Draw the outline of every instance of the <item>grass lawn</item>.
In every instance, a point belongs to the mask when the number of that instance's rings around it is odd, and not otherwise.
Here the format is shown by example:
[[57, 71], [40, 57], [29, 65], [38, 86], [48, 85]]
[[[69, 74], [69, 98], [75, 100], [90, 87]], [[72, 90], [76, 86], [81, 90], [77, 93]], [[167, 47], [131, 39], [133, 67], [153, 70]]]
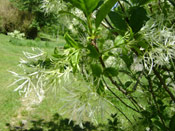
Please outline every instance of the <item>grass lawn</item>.
[[[49, 53], [50, 55], [53, 51], [54, 47], [64, 45], [65, 41], [62, 38], [58, 41], [52, 41], [52, 42], [36, 40], [19, 40], [0, 34], [0, 88], [0, 131], [8, 130], [5, 125], [8, 123], [19, 126], [21, 121], [27, 121], [26, 128], [30, 127], [32, 123], [31, 121], [38, 121], [34, 124], [40, 125], [43, 124], [41, 120], [48, 121], [52, 119], [54, 114], [58, 113], [58, 109], [63, 104], [59, 102], [58, 97], [52, 92], [47, 92], [49, 93], [40, 105], [36, 105], [32, 106], [32, 110], [27, 110], [27, 102], [25, 103], [23, 102], [24, 98], [20, 96], [19, 96], [18, 92], [14, 92], [13, 89], [14, 91], [15, 86], [11, 87], [7, 87], [13, 82], [13, 76], [7, 71], [9, 70], [17, 72], [21, 72], [20, 71], [17, 67], [20, 57], [23, 57], [23, 51], [31, 51], [31, 47], [39, 47], [43, 49]], [[123, 111], [129, 116], [132, 116], [136, 114], [132, 112], [120, 103], [116, 105], [120, 106]], [[53, 125], [53, 129], [57, 129], [61, 127], [58, 127], [58, 123], [54, 124], [52, 120], [51, 122], [53, 123], [47, 123], [52, 125], [50, 126], [51, 128]], [[60, 126], [68, 126], [66, 119], [62, 119], [64, 120], [59, 122], [63, 122]], [[34, 129], [37, 131], [37, 127]], [[122, 118], [123, 116], [119, 117]]]
[[[35, 43], [39, 43], [39, 47], [44, 48], [46, 51], [51, 52], [55, 46], [60, 44], [64, 44], [64, 41], [62, 40], [55, 44], [56, 43], [42, 42], [37, 42], [30, 40], [18, 40], [12, 39], [8, 36], [0, 34], [0, 131], [3, 130], [5, 130], [5, 124], [9, 122], [10, 122], [12, 117], [16, 117], [18, 111], [21, 107], [21, 102], [20, 100], [21, 98], [18, 93], [13, 91], [15, 87], [7, 87], [13, 82], [13, 78], [11, 74], [7, 71], [10, 70], [19, 72], [19, 70], [17, 68], [18, 62], [19, 60], [23, 55], [22, 51], [29, 51], [31, 50], [31, 46], [36, 46], [37, 48], [37, 44]], [[24, 115], [28, 115], [24, 110], [23, 113]], [[24, 45], [23, 45], [20, 43], [24, 43]], [[11, 43], [8, 41], [12, 41]], [[46, 106], [45, 104], [42, 106]]]

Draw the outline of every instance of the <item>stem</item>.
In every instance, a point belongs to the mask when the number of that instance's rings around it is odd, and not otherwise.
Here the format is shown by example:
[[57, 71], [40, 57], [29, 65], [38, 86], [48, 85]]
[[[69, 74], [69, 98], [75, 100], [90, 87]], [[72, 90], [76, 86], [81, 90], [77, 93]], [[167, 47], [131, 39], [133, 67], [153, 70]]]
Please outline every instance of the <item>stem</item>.
[[[112, 26], [108, 25], [108, 22], [107, 21], [105, 22], [102, 21], [102, 23], [101, 23], [106, 29], [108, 29], [113, 35], [118, 36], [118, 33], [116, 32], [111, 31], [111, 29], [110, 29], [112, 27], [112, 29], [114, 28]], [[91, 16], [95, 19], [96, 19], [96, 16], [93, 15]], [[106, 22], [107, 22], [107, 23]], [[109, 24], [110, 24], [110, 23]]]
[[118, 96], [113, 92], [107, 84], [105, 80], [103, 79], [105, 78], [102, 78], [105, 85], [110, 92], [118, 99], [119, 99], [119, 101], [125, 105], [127, 107], [133, 110], [134, 111], [139, 113], [139, 111], [138, 111], [132, 107], [128, 105]]
[[136, 89], [140, 81], [140, 79], [142, 76], [142, 72], [141, 72], [138, 77], [137, 79], [136, 77], [137, 81], [135, 85], [134, 84], [133, 90], [137, 90]]
[[[140, 107], [138, 108], [142, 109], [134, 99], [130, 98], [130, 96], [126, 97], [129, 99], [130, 99], [131, 103], [138, 109], [136, 110], [140, 110], [137, 108]], [[124, 87], [124, 85], [118, 76], [117, 77], [117, 78], [120, 84]], [[137, 107], [137, 106], [138, 106], [138, 107]]]
[[105, 99], [105, 100], [113, 106], [118, 110], [119, 110], [120, 113], [132, 124], [131, 120], [126, 116], [127, 115], [123, 113], [125, 112], [123, 112], [115, 105], [109, 101]]
[[[109, 79], [114, 86], [117, 87], [118, 90], [122, 92], [126, 97], [127, 95], [127, 97], [131, 102], [133, 105], [133, 101], [140, 109], [142, 109], [136, 101], [132, 96], [128, 96], [128, 95], [127, 91], [120, 87], [116, 81], [114, 80], [113, 79], [111, 76], [108, 76]], [[95, 39], [91, 41], [91, 45], [93, 45], [96, 49], [98, 53], [100, 53], [96, 43], [96, 39]], [[99, 60], [103, 68], [107, 68], [106, 67], [101, 55], [100, 54]], [[139, 112], [138, 110], [137, 112]]]
[[[133, 73], [129, 74], [131, 72], [127, 72], [124, 70], [119, 70], [119, 72], [125, 73], [127, 75], [132, 79], [137, 81], [138, 80], [134, 75], [133, 77]], [[139, 80], [138, 83], [141, 87], [145, 87], [144, 86]], [[133, 88], [134, 88], [134, 87], [133, 86]]]
[[[124, 14], [126, 14], [125, 10], [123, 6], [119, 0], [118, 2]], [[125, 20], [129, 25], [129, 18], [127, 17], [126, 16]]]
[[160, 0], [158, 2], [159, 10], [162, 11], [161, 2]]
[[152, 95], [154, 103], [157, 109], [157, 112], [161, 121], [165, 128], [166, 128], [165, 123], [161, 115], [161, 112], [156, 100], [156, 97], [153, 90], [152, 82], [150, 77], [148, 76], [147, 78], [149, 83], [150, 91]]
[[111, 29], [114, 29], [110, 23], [107, 19], [106, 17], [105, 20], [108, 25]]
[[151, 4], [148, 4], [150, 12], [153, 13], [152, 6]]
[[92, 34], [92, 25], [90, 17], [91, 19], [91, 15], [89, 16], [87, 16], [87, 21], [89, 32], [90, 37]]
[[156, 75], [160, 82], [160, 85], [161, 83], [166, 92], [170, 95], [171, 99], [175, 102], [175, 97], [169, 89], [165, 83], [165, 82], [160, 75], [158, 71], [157, 73], [157, 71], [154, 66], [153, 70], [155, 75]]
[[125, 10], [120, 1], [118, 1], [119, 4], [123, 12], [125, 13]]
[[112, 47], [103, 51], [102, 53], [105, 53], [111, 51], [111, 50], [116, 48], [120, 46], [115, 46], [113, 47]]

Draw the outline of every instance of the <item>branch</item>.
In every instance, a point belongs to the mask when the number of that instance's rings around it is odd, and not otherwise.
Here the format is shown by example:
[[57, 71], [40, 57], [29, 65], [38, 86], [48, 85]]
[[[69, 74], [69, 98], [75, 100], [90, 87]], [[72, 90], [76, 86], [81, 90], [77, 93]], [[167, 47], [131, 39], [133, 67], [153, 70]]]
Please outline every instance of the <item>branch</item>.
[[131, 120], [123, 113], [125, 112], [122, 112], [119, 108], [109, 101], [105, 99], [105, 100], [113, 106], [118, 110], [119, 110], [120, 113], [132, 124]]
[[160, 75], [158, 71], [157, 73], [157, 69], [156, 71], [155, 66], [153, 69], [154, 73], [157, 77], [165, 90], [170, 96], [173, 101], [175, 102], [175, 97], [169, 89], [165, 83], [165, 82]]
[[[140, 109], [142, 109], [139, 105], [134, 99], [130, 98], [130, 96], [127, 96], [128, 99], [130, 99], [131, 102], [139, 110], [138, 108], [139, 107]], [[124, 87], [124, 85], [118, 76], [117, 76], [117, 78], [120, 84]], [[138, 107], [137, 106], [138, 106]]]
[[[112, 32], [111, 29], [114, 29], [107, 19], [106, 20], [105, 18], [106, 24], [103, 20], [101, 24], [107, 29], [114, 35], [117, 36], [119, 34], [116, 32]], [[95, 19], [96, 19], [96, 16], [94, 15], [91, 16]]]
[[137, 87], [140, 82], [140, 78], [142, 77], [142, 72], [141, 72], [138, 77], [137, 79], [136, 77], [137, 81], [135, 85], [134, 84], [133, 90], [136, 90]]
[[[118, 2], [121, 8], [123, 13], [126, 14], [125, 8], [123, 6], [119, 0]], [[125, 20], [128, 24], [129, 22], [129, 18], [127, 17], [126, 16]]]
[[155, 103], [157, 110], [158, 115], [159, 113], [159, 117], [161, 121], [165, 128], [166, 128], [165, 123], [161, 115], [161, 112], [156, 100], [156, 97], [153, 90], [152, 82], [150, 77], [148, 76], [147, 78], [149, 83], [150, 91], [152, 95], [154, 103]]
[[113, 27], [107, 19], [106, 17], [105, 19], [106, 23], [108, 24], [111, 29], [115, 29]]
[[107, 84], [105, 80], [103, 79], [105, 78], [102, 78], [105, 85], [110, 92], [118, 99], [119, 99], [119, 101], [125, 105], [127, 107], [133, 110], [134, 111], [139, 113], [139, 111], [128, 105], [118, 96], [113, 92]]
[[[144, 85], [139, 81], [138, 80], [134, 75], [133, 77], [133, 73], [129, 74], [131, 72], [128, 72], [124, 70], [119, 70], [119, 72], [121, 72], [127, 75], [132, 79], [138, 81], [138, 84], [142, 87], [144, 87]], [[133, 88], [134, 90], [135, 85]]]
[[[136, 101], [132, 96], [128, 96], [128, 95], [127, 91], [120, 87], [116, 81], [114, 80], [113, 79], [111, 76], [107, 76], [111, 82], [115, 87], [117, 87], [118, 90], [122, 92], [126, 97], [127, 95], [127, 97], [135, 107], [136, 105], [141, 109], [142, 109]], [[95, 47], [98, 53], [100, 54], [100, 53], [96, 43], [96, 39], [92, 40], [91, 41], [91, 45]], [[100, 55], [99, 60], [103, 68], [105, 69], [106, 67], [101, 55]], [[138, 110], [137, 112], [139, 112]]]

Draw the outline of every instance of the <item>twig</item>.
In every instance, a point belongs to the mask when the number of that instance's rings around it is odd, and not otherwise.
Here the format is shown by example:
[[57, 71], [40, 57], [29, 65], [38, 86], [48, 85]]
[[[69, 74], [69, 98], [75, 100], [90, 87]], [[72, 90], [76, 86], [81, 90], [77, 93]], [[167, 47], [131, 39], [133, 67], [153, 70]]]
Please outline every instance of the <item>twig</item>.
[[103, 79], [105, 78], [102, 78], [105, 85], [110, 92], [118, 99], [119, 99], [119, 101], [125, 105], [127, 107], [133, 110], [134, 111], [139, 113], [139, 111], [128, 105], [118, 96], [113, 92], [107, 84], [105, 80]]
[[158, 105], [156, 99], [156, 97], [153, 90], [152, 82], [150, 77], [148, 75], [147, 79], [149, 83], [150, 91], [152, 95], [154, 103], [155, 103], [157, 110], [158, 115], [159, 113], [159, 117], [161, 121], [165, 128], [166, 128], [165, 123], [161, 115], [161, 113]]
[[[116, 81], [114, 80], [113, 79], [111, 76], [107, 76], [111, 82], [116, 88], [117, 86], [117, 89], [123, 93], [125, 95], [126, 95], [133, 105], [133, 101], [140, 109], [142, 109], [138, 104], [135, 99], [131, 96], [128, 96], [128, 95], [127, 91], [120, 87]], [[92, 40], [91, 41], [91, 45], [95, 47], [98, 53], [100, 54], [100, 53], [96, 43], [96, 39]], [[100, 55], [99, 60], [103, 68], [105, 69], [106, 67], [101, 55]], [[137, 112], [139, 112], [138, 110]]]
[[119, 110], [120, 113], [132, 124], [133, 124], [130, 119], [126, 116], [127, 115], [123, 113], [125, 112], [123, 112], [115, 105], [109, 101], [105, 99], [105, 100], [113, 106], [118, 110]]
[[175, 97], [169, 89], [165, 83], [165, 82], [160, 75], [158, 71], [157, 73], [157, 69], [156, 71], [155, 66], [153, 69], [154, 73], [157, 77], [165, 90], [170, 96], [173, 101], [175, 102]]
[[[130, 98], [131, 103], [138, 109], [136, 110], [140, 110], [137, 108], [139, 107], [140, 109], [140, 107], [136, 101], [131, 99], [128, 95], [127, 97], [129, 100]], [[117, 78], [119, 82], [122, 86], [123, 88], [124, 86], [124, 85], [118, 76], [117, 77]], [[138, 106], [138, 107], [137, 107], [137, 106]]]
[[142, 72], [141, 72], [138, 77], [137, 80], [136, 84], [134, 85], [133, 90], [137, 90], [136, 89], [140, 81], [140, 79], [142, 76]]
[[[126, 14], [126, 12], [123, 6], [119, 0], [118, 2], [124, 14]], [[129, 22], [129, 18], [127, 17], [126, 16], [125, 20], [128, 24]]]
[[115, 29], [113, 27], [107, 19], [106, 17], [105, 19], [106, 23], [108, 24], [111, 29]]

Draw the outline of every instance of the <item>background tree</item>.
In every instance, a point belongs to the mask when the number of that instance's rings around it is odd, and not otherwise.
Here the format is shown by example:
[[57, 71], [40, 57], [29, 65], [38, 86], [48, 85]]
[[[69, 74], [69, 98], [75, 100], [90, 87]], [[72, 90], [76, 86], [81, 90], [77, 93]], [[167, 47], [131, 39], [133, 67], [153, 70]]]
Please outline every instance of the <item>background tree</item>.
[[20, 30], [21, 32], [25, 32], [29, 27], [32, 22], [33, 16], [33, 15], [28, 12], [24, 11], [20, 11], [11, 4], [10, 1], [5, 1], [1, 0], [0, 3], [0, 32], [3, 33], [7, 34], [9, 32], [13, 32], [15, 30]]
[[53, 12], [46, 15], [46, 11], [45, 13], [43, 9], [42, 11], [41, 5], [42, 7], [43, 0], [14, 0], [16, 1], [12, 0], [11, 1], [19, 10], [26, 11], [33, 15], [34, 17], [34, 18], [31, 25], [30, 24], [30, 28], [26, 33], [26, 34], [28, 37], [29, 38], [33, 38], [37, 37], [37, 34], [40, 29], [48, 24], [54, 24], [52, 23], [57, 22], [57, 17], [55, 13], [53, 13]]

